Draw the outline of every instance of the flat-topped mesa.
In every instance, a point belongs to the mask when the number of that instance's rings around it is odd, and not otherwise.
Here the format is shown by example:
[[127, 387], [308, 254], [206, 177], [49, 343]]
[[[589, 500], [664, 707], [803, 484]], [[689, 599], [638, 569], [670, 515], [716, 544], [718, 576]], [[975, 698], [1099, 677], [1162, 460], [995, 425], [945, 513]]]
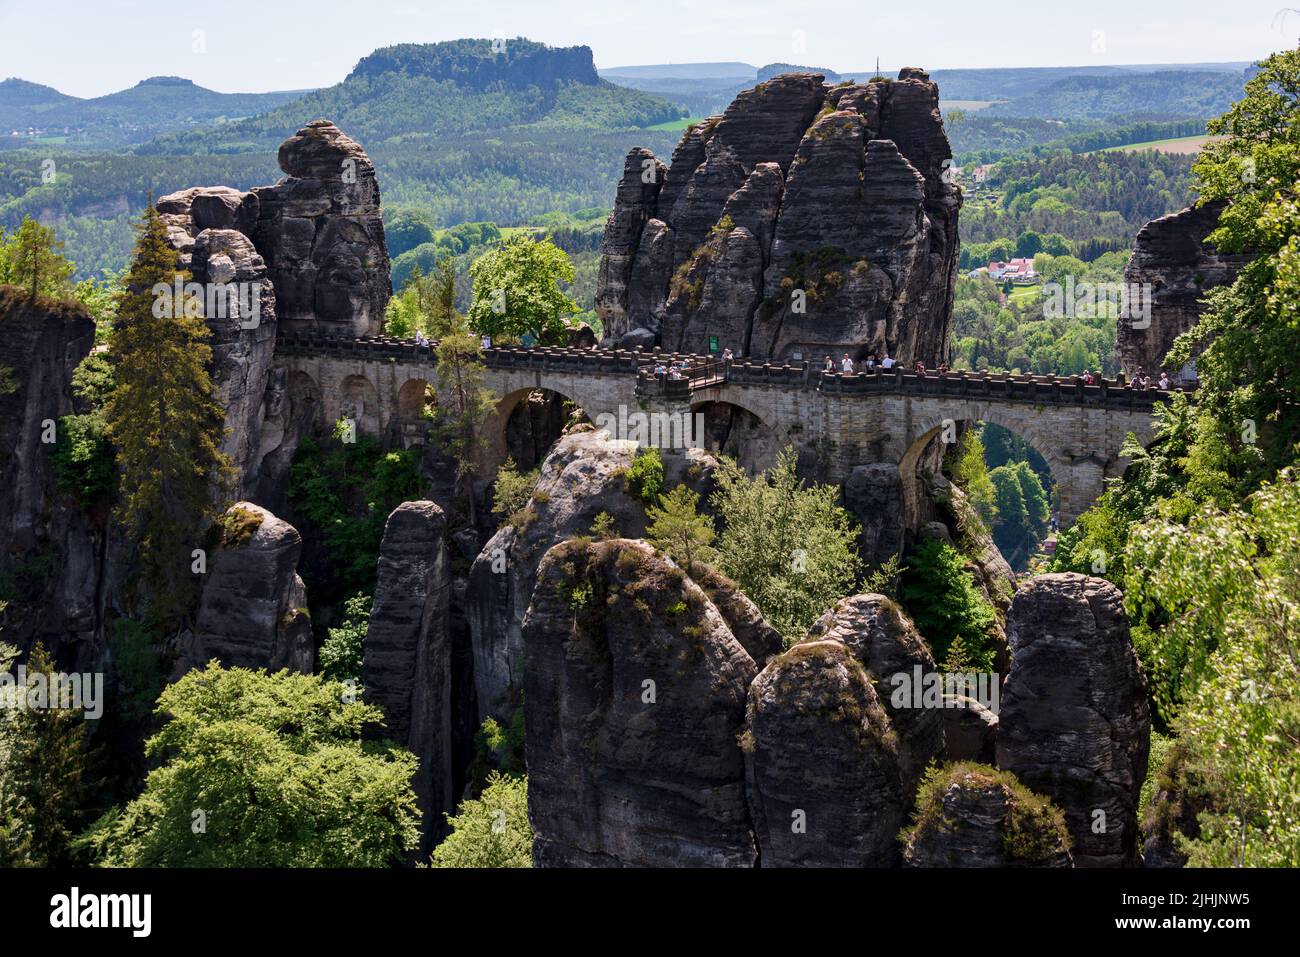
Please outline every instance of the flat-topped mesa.
[[723, 113], [686, 130], [659, 185], [661, 166], [649, 151], [638, 147], [628, 157], [605, 233], [596, 302], [610, 344], [655, 342], [669, 350], [706, 353], [712, 346], [759, 359], [815, 359], [847, 352], [856, 359], [884, 351], [909, 365], [918, 359], [933, 367], [946, 358], [957, 258], [957, 218], [962, 195], [945, 174], [952, 155], [938, 108], [938, 88], [921, 69], [905, 68], [896, 79], [829, 87], [817, 73], [785, 73], [739, 94]]

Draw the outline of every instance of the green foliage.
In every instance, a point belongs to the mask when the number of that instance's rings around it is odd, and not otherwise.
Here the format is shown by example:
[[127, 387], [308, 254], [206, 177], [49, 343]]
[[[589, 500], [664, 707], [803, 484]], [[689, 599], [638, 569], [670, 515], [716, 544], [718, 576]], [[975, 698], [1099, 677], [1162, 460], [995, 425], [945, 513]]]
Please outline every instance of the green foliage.
[[0, 228], [0, 283], [9, 283], [20, 287], [33, 299], [41, 298], [64, 299], [72, 295], [70, 279], [75, 267], [62, 255], [63, 244], [58, 241], [52, 228], [43, 226], [31, 216], [24, 216], [18, 228], [9, 236]]
[[1194, 357], [1201, 382], [1197, 403], [1218, 422], [1217, 439], [1242, 452], [1258, 432], [1261, 453], [1242, 486], [1245, 492], [1300, 456], [1300, 375], [1295, 358], [1300, 330], [1300, 193], [1295, 186], [1300, 177], [1300, 50], [1285, 50], [1266, 59], [1246, 86], [1246, 96], [1222, 117], [1209, 123], [1209, 131], [1225, 138], [1207, 145], [1194, 166], [1201, 183], [1201, 201], [1228, 200], [1217, 229], [1208, 237], [1219, 249], [1230, 252], [1249, 250], [1256, 255], [1230, 286], [1215, 288], [1197, 326], [1177, 340], [1168, 361], [1175, 366]]
[[540, 469], [534, 469], [528, 472], [521, 473], [510, 456], [499, 468], [493, 487], [492, 512], [503, 518], [507, 518], [526, 508], [537, 484]]
[[955, 822], [948, 820], [944, 806], [944, 796], [953, 787], [982, 790], [1001, 789], [1006, 803], [1006, 816], [1003, 821], [1000, 835], [1003, 852], [1008, 860], [1020, 866], [1044, 866], [1063, 848], [1067, 849], [1072, 845], [1063, 812], [1048, 799], [1025, 788], [1011, 773], [973, 762], [966, 761], [931, 767], [926, 771], [918, 788], [912, 822], [900, 832], [899, 839], [905, 846], [924, 833], [941, 832], [951, 829]]
[[979, 429], [967, 429], [958, 445], [951, 470], [953, 479], [965, 493], [986, 529], [995, 528], [998, 516], [995, 489], [989, 475], [985, 450]]
[[792, 448], [785, 448], [770, 471], [750, 479], [734, 461], [724, 458], [716, 474], [717, 486], [710, 501], [725, 523], [719, 542], [718, 569], [735, 581], [789, 643], [803, 637], [816, 619], [852, 590], [861, 566], [857, 548], [858, 529], [840, 503], [837, 485], [807, 485], [797, 477], [797, 456]]
[[647, 506], [646, 540], [665, 552], [689, 572], [697, 561], [709, 564], [716, 563], [716, 554], [712, 546], [716, 534], [711, 518], [698, 512], [699, 495], [683, 483], [660, 497], [658, 506]]
[[625, 491], [636, 497], [646, 506], [651, 506], [658, 502], [664, 486], [664, 469], [659, 449], [651, 445], [637, 450], [625, 477]]
[[106, 344], [111, 336], [112, 328], [117, 316], [118, 302], [121, 295], [127, 270], [124, 268], [114, 273], [104, 270], [102, 278], [86, 277], [76, 284], [72, 291], [73, 297], [87, 309], [95, 323], [95, 340], [97, 345]]
[[536, 240], [526, 235], [518, 234], [508, 238], [477, 260], [470, 269], [473, 286], [473, 300], [468, 315], [470, 325], [479, 332], [497, 336], [521, 337], [530, 334], [540, 339], [560, 335], [566, 327], [565, 317], [578, 311], [577, 303], [560, 289], [559, 283], [574, 281], [574, 267], [566, 254], [549, 240]]
[[157, 634], [146, 623], [124, 618], [113, 621], [110, 643], [114, 689], [119, 702], [120, 713], [129, 721], [143, 721], [151, 713], [164, 685], [164, 677]]
[[[71, 839], [84, 815], [86, 726], [81, 712], [56, 708], [18, 708], [13, 700], [0, 700], [0, 867], [65, 867], [72, 863]], [[49, 677], [55, 674], [54, 662], [38, 641], [26, 664], [29, 679], [38, 673]], [[0, 644], [0, 672], [9, 670], [16, 651], [12, 647]], [[23, 686], [0, 687], [0, 699], [27, 691]]]
[[532, 850], [533, 836], [527, 813], [527, 777], [503, 774], [494, 771], [489, 774], [487, 786], [478, 799], [461, 802], [456, 815], [446, 815], [452, 833], [434, 850], [430, 863], [431, 867], [468, 868], [527, 868], [532, 866]]
[[992, 530], [995, 543], [1014, 569], [1023, 570], [1049, 529], [1050, 513], [1047, 498], [1037, 475], [1027, 463], [1022, 461], [1000, 466], [990, 471], [987, 476], [993, 488], [996, 517]]
[[497, 769], [507, 774], [522, 775], [525, 769], [525, 740], [524, 709], [521, 701], [515, 704], [508, 722], [504, 726], [491, 716], [485, 718], [474, 739], [475, 757], [469, 777], [482, 786], [489, 769]]
[[116, 468], [113, 451], [102, 415], [93, 414], [79, 415], [63, 416], [58, 420], [53, 458], [57, 488], [73, 496], [81, 507], [88, 510], [111, 497], [116, 483]]
[[470, 522], [474, 521], [474, 497], [471, 485], [484, 444], [483, 425], [495, 411], [497, 398], [482, 385], [484, 369], [479, 338], [470, 331], [464, 319], [453, 314], [452, 327], [439, 339], [436, 351], [437, 371], [440, 392], [433, 432], [447, 453], [456, 463], [456, 486], [467, 505]]
[[345, 686], [318, 676], [222, 669], [214, 662], [204, 669], [192, 671], [162, 692], [156, 713], [166, 722], [146, 743], [146, 753], [155, 763], [138, 798], [102, 816], [80, 842], [101, 867], [378, 867], [398, 864], [416, 841], [418, 816], [411, 780], [418, 764], [413, 755], [388, 745], [361, 741], [362, 730], [383, 718], [377, 707], [345, 701]]
[[116, 380], [112, 364], [103, 353], [91, 353], [79, 363], [72, 376], [72, 390], [80, 412], [60, 418], [56, 432], [56, 445], [53, 456], [57, 486], [60, 490], [71, 494], [82, 508], [89, 510], [108, 501], [116, 484], [116, 464], [113, 448], [108, 436], [103, 410], [114, 389]]
[[369, 594], [357, 593], [343, 603], [343, 618], [339, 625], [328, 629], [327, 636], [318, 653], [319, 668], [325, 678], [338, 681], [353, 681], [359, 685], [362, 680], [364, 641], [367, 634], [373, 598]]
[[327, 548], [331, 584], [326, 590], [348, 594], [373, 592], [375, 566], [387, 516], [401, 503], [418, 497], [424, 484], [419, 471], [419, 448], [384, 453], [375, 438], [361, 434], [351, 443], [340, 441], [344, 434], [338, 430], [326, 439], [304, 438], [297, 449], [290, 470], [289, 497], [296, 511], [310, 520], [321, 533]]
[[456, 296], [456, 267], [451, 257], [443, 256], [433, 262], [428, 276], [419, 265], [414, 266], [407, 275], [399, 293], [389, 301], [385, 317], [384, 334], [400, 337], [413, 337], [417, 331], [434, 340], [439, 339], [450, 331], [457, 317], [455, 306]]
[[600, 511], [593, 519], [590, 531], [591, 536], [597, 540], [606, 540], [616, 536], [616, 528], [614, 519], [607, 511]]
[[1300, 786], [1300, 628], [1300, 485], [1288, 470], [1253, 494], [1244, 508], [1221, 509], [1207, 504], [1184, 525], [1154, 520], [1131, 530], [1127, 554], [1130, 614], [1140, 615], [1153, 602], [1166, 610], [1167, 622], [1138, 641], [1157, 703], [1172, 720], [1193, 775], [1206, 782], [1211, 809], [1199, 817], [1200, 835], [1184, 842], [1191, 866], [1297, 866], [1300, 862], [1300, 818], [1295, 799]]
[[965, 670], [992, 671], [996, 649], [989, 630], [997, 614], [979, 592], [961, 554], [951, 545], [934, 538], [920, 543], [908, 560], [903, 575], [901, 590], [902, 599], [918, 630], [930, 645], [936, 661], [942, 664], [955, 644], [960, 653], [952, 658], [963, 658], [971, 667]]
[[121, 480], [115, 515], [129, 537], [138, 543], [153, 614], [163, 621], [185, 614], [197, 585], [190, 571], [190, 551], [197, 545], [203, 521], [216, 515], [213, 489], [223, 489], [230, 477], [229, 461], [219, 448], [224, 437], [225, 415], [208, 372], [212, 359], [209, 329], [184, 303], [174, 303], [172, 308], [155, 310], [154, 285], [171, 286], [177, 278], [174, 249], [168, 244], [166, 227], [155, 208], [149, 206], [139, 225], [136, 254], [118, 301], [118, 319], [112, 333], [110, 349], [116, 365], [114, 389], [103, 412], [108, 436], [116, 447]]

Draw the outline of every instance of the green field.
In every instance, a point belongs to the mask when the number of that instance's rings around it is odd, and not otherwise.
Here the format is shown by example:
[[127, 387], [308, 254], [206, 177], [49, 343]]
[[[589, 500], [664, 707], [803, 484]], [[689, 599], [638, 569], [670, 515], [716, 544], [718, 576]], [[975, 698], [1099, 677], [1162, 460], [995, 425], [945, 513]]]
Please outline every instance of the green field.
[[685, 117], [652, 125], [644, 128], [650, 130], [659, 131], [674, 132], [683, 130], [693, 124], [698, 123], [704, 118], [696, 117]]
[[1160, 152], [1176, 154], [1189, 154], [1198, 152], [1206, 143], [1218, 138], [1203, 134], [1191, 136], [1159, 140], [1106, 148], [1099, 152], [1131, 152], [1143, 150], [1155, 150]]

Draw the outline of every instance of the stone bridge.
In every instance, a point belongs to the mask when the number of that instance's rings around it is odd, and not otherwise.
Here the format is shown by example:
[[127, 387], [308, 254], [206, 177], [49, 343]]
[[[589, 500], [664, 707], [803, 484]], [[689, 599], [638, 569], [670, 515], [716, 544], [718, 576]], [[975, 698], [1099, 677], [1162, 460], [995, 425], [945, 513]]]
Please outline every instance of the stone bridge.
[[[1153, 407], [1167, 395], [1155, 390], [1139, 390], [1112, 380], [1086, 386], [1076, 377], [958, 373], [919, 375], [899, 369], [852, 374], [823, 373], [808, 366], [737, 361], [725, 367], [716, 359], [621, 350], [493, 347], [484, 351], [484, 386], [498, 398], [481, 467], [488, 476], [505, 457], [505, 426], [518, 403], [533, 390], [549, 390], [580, 406], [594, 423], [607, 414], [620, 423], [639, 412], [682, 416], [716, 409], [743, 410], [763, 438], [746, 443], [746, 464], [763, 468], [786, 444], [818, 459], [828, 480], [842, 481], [856, 464], [894, 462], [908, 476], [934, 439], [951, 440], [960, 424], [986, 420], [1009, 429], [1030, 443], [1045, 459], [1059, 488], [1061, 526], [1067, 526], [1099, 496], [1106, 478], [1120, 474], [1126, 465], [1119, 452], [1129, 431], [1145, 444], [1152, 437]], [[439, 393], [433, 351], [410, 340], [381, 337], [350, 339], [282, 334], [276, 343], [276, 363], [288, 368], [291, 398], [314, 400], [321, 421], [354, 418], [360, 431], [405, 444], [422, 441], [428, 421], [423, 414], [428, 390]], [[651, 373], [654, 363], [676, 358], [687, 361], [687, 377], [666, 380]], [[693, 433], [694, 444], [708, 444]]]

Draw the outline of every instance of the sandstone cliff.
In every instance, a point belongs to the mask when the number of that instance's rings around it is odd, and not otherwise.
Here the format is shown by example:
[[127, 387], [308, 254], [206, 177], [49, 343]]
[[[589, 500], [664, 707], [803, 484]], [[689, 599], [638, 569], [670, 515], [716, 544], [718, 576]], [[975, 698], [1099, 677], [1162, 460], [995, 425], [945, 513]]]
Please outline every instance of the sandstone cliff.
[[1121, 592], [1105, 580], [1068, 573], [1038, 576], [1019, 588], [1006, 621], [1012, 660], [1002, 693], [996, 749], [998, 769], [1012, 771], [1025, 786], [1052, 799], [1065, 813], [1077, 867], [1134, 866], [1139, 862], [1137, 808], [1139, 793], [1147, 772], [1150, 720], [1146, 683], [1131, 642]]
[[936, 364], [944, 358], [956, 275], [959, 192], [945, 175], [951, 154], [938, 109], [938, 89], [923, 71], [908, 68], [896, 79], [828, 87], [818, 73], [785, 73], [741, 93], [723, 114], [691, 127], [681, 138], [666, 172], [647, 149], [630, 152], [606, 230], [596, 304], [609, 338], [626, 344], [657, 342], [667, 349], [703, 352], [712, 336], [739, 355], [787, 359], [849, 352], [857, 357], [885, 348], [898, 359]]
[[[226, 187], [194, 187], [161, 197], [156, 204], [180, 263], [206, 291], [204, 317], [212, 332], [213, 380], [226, 413], [227, 435], [222, 447], [236, 467], [240, 494], [279, 507], [287, 465], [306, 421], [316, 412], [308, 397], [295, 394], [287, 375], [273, 366], [277, 328], [351, 337], [379, 333], [391, 288], [388, 259], [380, 215], [380, 196], [372, 162], [361, 147], [329, 122], [318, 119], [281, 145], [278, 160], [287, 177], [274, 185], [243, 192]], [[206, 301], [217, 287], [222, 290], [213, 301]]]
[[525, 696], [530, 819], [535, 833], [534, 860], [538, 866], [754, 866], [755, 853], [746, 806], [743, 759], [738, 737], [744, 726], [746, 693], [757, 667], [705, 593], [677, 566], [642, 542], [617, 539], [599, 542], [577, 540], [557, 545], [546, 554], [525, 623]]
[[303, 541], [296, 529], [268, 511], [249, 502], [237, 502], [226, 511], [213, 530], [220, 536], [215, 554], [210, 555], [192, 640], [182, 651], [175, 673], [181, 674], [214, 658], [226, 666], [311, 673], [315, 665], [315, 651], [305, 587], [296, 570]]
[[[1217, 202], [1191, 207], [1149, 222], [1138, 232], [1131, 259], [1125, 271], [1125, 282], [1130, 285], [1151, 285], [1150, 317], [1120, 318], [1117, 325], [1117, 349], [1124, 373], [1131, 377], [1141, 369], [1154, 375], [1165, 366], [1165, 357], [1176, 338], [1197, 324], [1203, 308], [1200, 301], [1212, 288], [1233, 282], [1239, 269], [1252, 258], [1249, 254], [1223, 254], [1205, 239], [1216, 228], [1224, 203]], [[1195, 379], [1194, 370], [1167, 369], [1178, 379]]]
[[448, 618], [450, 587], [445, 515], [432, 501], [417, 501], [402, 503], [387, 519], [381, 546], [371, 615], [364, 643], [363, 678], [366, 700], [381, 707], [386, 718], [383, 735], [410, 749], [421, 761], [413, 783], [422, 816], [419, 858], [426, 858], [436, 839], [446, 832], [443, 814], [454, 810], [451, 727], [451, 639]]

